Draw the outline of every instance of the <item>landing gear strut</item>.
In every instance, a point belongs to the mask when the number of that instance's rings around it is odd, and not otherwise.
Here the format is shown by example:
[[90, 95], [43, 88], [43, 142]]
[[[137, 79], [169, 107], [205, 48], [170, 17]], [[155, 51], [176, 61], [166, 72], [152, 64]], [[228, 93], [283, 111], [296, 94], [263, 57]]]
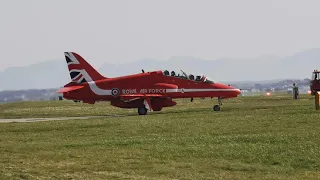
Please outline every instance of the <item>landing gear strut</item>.
[[220, 111], [220, 106], [222, 105], [222, 101], [221, 97], [218, 97], [218, 105], [215, 105], [213, 108], [214, 111]]
[[146, 115], [148, 110], [144, 107], [139, 107], [138, 110], [138, 114], [141, 115]]

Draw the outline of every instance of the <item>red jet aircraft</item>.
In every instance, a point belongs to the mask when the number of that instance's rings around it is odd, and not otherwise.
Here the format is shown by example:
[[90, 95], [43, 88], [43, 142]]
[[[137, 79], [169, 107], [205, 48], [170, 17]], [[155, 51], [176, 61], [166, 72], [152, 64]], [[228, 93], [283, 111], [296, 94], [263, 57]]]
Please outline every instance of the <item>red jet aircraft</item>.
[[108, 78], [103, 76], [99, 73], [77, 53], [71, 52], [66, 52], [64, 53], [71, 79], [71, 82], [67, 84], [61, 89], [56, 92], [63, 93], [63, 98], [76, 101], [83, 101], [83, 103], [88, 103], [93, 104], [98, 101], [110, 101], [112, 105], [121, 108], [138, 108], [138, 115], [146, 115], [148, 110], [151, 111], [159, 111], [164, 107], [168, 107], [175, 106], [177, 103], [172, 100], [178, 98], [191, 98], [191, 102], [194, 98], [217, 97], [219, 104], [213, 107], [213, 111], [219, 111], [222, 104], [220, 99], [237, 97], [241, 92], [240, 90], [228, 85], [213, 82], [204, 76], [195, 76], [191, 74], [188, 75], [182, 71], [182, 75], [176, 75], [173, 70], [170, 75], [168, 70], [162, 71], [161, 70], [150, 72], [144, 72], [142, 69], [142, 73], [118, 77], [112, 78]]

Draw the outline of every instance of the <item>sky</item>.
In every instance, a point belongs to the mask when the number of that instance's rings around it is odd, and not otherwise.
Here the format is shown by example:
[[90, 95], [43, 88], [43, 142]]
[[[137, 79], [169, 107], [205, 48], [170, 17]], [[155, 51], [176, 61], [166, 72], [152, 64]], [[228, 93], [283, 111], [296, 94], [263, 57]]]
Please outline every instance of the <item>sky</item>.
[[226, 57], [243, 58], [250, 58], [265, 55], [284, 56], [312, 48], [320, 48], [320, 1], [316, 0], [184, 0], [76, 0], [54, 0], [50, 1], [36, 0], [0, 0], [0, 71], [12, 66], [25, 66], [49, 60], [64, 60], [63, 51], [73, 51], [79, 53], [95, 67], [99, 67], [104, 63], [122, 64], [147, 58], [159, 60], [167, 60], [175, 56], [191, 56], [208, 60]]

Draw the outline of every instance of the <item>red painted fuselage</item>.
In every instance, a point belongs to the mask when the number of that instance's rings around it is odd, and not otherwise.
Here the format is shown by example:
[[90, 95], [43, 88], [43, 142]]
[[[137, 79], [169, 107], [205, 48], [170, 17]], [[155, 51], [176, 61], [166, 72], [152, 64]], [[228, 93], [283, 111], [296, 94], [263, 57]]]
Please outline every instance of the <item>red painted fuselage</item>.
[[111, 105], [122, 108], [140, 108], [147, 107], [147, 109], [158, 111], [165, 107], [169, 107], [177, 104], [171, 99], [182, 98], [201, 98], [206, 97], [231, 98], [236, 97], [242, 92], [238, 89], [228, 85], [213, 82], [209, 80], [204, 76], [195, 80], [189, 78], [188, 75], [182, 76], [169, 75], [160, 70], [158, 71], [148, 72], [112, 78], [107, 78], [102, 76], [97, 72], [78, 54], [70, 52], [66, 52], [65, 54], [72, 81], [66, 85], [60, 90], [58, 92], [63, 93], [63, 97], [67, 99], [81, 101], [92, 104], [98, 101], [110, 101]]
[[[95, 81], [96, 86], [100, 89], [107, 90], [111, 90], [116, 87], [120, 91], [119, 95], [150, 94], [158, 94], [172, 99], [177, 98], [218, 97], [227, 98], [236, 97], [240, 94], [240, 90], [228, 85], [216, 83], [212, 83], [212, 84], [180, 78], [179, 77], [167, 76], [163, 75], [162, 71], [156, 71], [152, 72], [149, 72], [126, 76], [113, 78], [109, 78]], [[96, 94], [90, 86], [88, 82], [81, 84], [83, 88], [69, 92], [64, 93], [64, 97], [67, 99], [79, 100], [88, 101], [107, 101], [120, 100], [121, 96], [114, 95], [110, 94], [111, 95]]]

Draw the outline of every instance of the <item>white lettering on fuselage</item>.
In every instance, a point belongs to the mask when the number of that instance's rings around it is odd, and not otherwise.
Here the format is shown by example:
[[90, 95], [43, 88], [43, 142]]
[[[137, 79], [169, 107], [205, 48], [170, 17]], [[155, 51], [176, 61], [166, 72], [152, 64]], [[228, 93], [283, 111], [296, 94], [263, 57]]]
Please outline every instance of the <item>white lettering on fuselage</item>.
[[142, 89], [141, 88], [140, 93], [144, 94], [148, 93], [148, 90], [146, 89]]
[[122, 94], [136, 94], [137, 93], [136, 89], [122, 89]]
[[165, 89], [148, 89], [148, 93], [165, 93]]
[[[166, 93], [166, 90], [164, 89], [140, 89], [139, 93], [144, 94], [157, 94], [162, 93], [160, 94]], [[137, 93], [137, 89], [122, 89], [122, 94], [135, 94]]]

